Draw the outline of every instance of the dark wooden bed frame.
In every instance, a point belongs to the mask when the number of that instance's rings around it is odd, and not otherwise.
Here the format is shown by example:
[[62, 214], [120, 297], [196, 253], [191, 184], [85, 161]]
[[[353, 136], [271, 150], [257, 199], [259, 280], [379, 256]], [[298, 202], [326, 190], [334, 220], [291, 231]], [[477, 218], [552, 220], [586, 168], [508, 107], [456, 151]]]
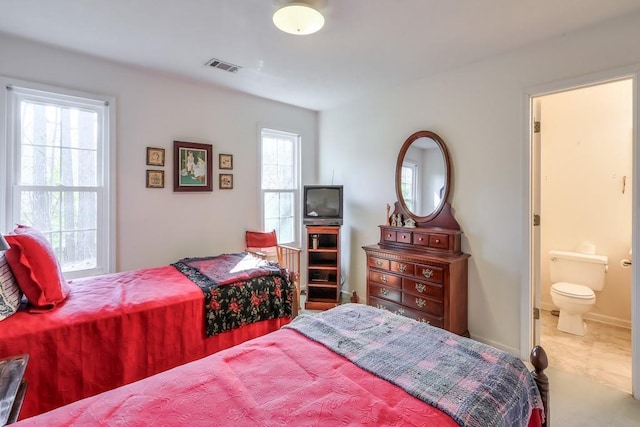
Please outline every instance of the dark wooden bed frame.
[[545, 416], [545, 420], [542, 425], [544, 427], [550, 427], [549, 386], [549, 381], [547, 375], [543, 372], [548, 366], [548, 359], [545, 350], [539, 345], [533, 348], [530, 355], [530, 361], [534, 368], [532, 375], [535, 381], [541, 396], [544, 407]]

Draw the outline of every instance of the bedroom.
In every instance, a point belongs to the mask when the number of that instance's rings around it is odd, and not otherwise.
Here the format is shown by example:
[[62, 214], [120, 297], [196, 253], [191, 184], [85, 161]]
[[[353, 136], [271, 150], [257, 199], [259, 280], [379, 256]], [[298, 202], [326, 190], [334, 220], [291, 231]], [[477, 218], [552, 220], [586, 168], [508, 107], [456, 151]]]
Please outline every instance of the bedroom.
[[[361, 246], [375, 242], [385, 205], [395, 200], [392, 176], [397, 151], [406, 137], [416, 129], [431, 129], [442, 135], [452, 152], [454, 167], [454, 188], [451, 201], [465, 233], [463, 249], [472, 255], [469, 282], [469, 328], [472, 336], [518, 354], [522, 347], [521, 304], [523, 261], [526, 249], [523, 227], [525, 214], [524, 193], [523, 96], [529, 88], [560, 81], [575, 81], [585, 76], [611, 77], [605, 73], [640, 64], [639, 36], [640, 16], [638, 12], [545, 41], [386, 90], [377, 91], [338, 107], [317, 112], [117, 63], [5, 35], [0, 36], [1, 54], [0, 75], [113, 96], [117, 99], [117, 230], [117, 271], [168, 264], [184, 256], [227, 252], [243, 247], [243, 230], [259, 226], [259, 206], [256, 194], [258, 154], [258, 124], [293, 130], [303, 135], [302, 182], [333, 182], [345, 184], [346, 198], [342, 265], [349, 288], [364, 294], [365, 261]], [[144, 148], [151, 145], [169, 149], [174, 139], [214, 144], [214, 153], [234, 154], [234, 189], [230, 191], [215, 190], [209, 195], [174, 194], [169, 185], [162, 189], [144, 188]], [[193, 214], [189, 221], [182, 221], [178, 206], [188, 203]], [[348, 173], [360, 164], [366, 164], [357, 175]]]

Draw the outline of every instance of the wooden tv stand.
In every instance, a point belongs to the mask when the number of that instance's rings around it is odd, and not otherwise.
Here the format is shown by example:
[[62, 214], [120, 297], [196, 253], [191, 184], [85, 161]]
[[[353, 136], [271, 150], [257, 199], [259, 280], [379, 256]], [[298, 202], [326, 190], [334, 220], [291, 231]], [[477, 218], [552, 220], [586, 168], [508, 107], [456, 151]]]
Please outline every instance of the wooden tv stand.
[[307, 243], [307, 295], [305, 303], [305, 309], [318, 310], [325, 310], [337, 306], [340, 301], [341, 286], [340, 263], [340, 226], [317, 226], [307, 225], [306, 229]]

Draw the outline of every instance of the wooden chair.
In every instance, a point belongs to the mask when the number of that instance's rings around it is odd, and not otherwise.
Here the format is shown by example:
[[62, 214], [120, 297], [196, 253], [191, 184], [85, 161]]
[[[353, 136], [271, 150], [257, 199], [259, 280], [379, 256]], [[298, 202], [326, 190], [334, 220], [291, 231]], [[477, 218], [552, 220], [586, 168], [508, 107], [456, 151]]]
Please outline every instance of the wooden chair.
[[294, 301], [295, 303], [294, 318], [297, 313], [297, 311], [300, 306], [300, 265], [301, 249], [285, 245], [278, 244], [276, 232], [274, 231], [268, 232], [246, 231], [246, 250], [251, 253], [263, 259], [276, 262], [288, 271], [290, 279], [295, 288], [295, 296]]

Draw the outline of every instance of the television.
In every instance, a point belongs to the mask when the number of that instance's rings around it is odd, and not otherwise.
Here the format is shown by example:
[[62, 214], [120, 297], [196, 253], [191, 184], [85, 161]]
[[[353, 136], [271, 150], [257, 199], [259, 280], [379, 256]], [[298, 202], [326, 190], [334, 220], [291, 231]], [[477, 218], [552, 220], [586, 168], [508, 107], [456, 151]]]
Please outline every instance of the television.
[[343, 185], [305, 185], [303, 193], [303, 224], [308, 225], [343, 225]]

